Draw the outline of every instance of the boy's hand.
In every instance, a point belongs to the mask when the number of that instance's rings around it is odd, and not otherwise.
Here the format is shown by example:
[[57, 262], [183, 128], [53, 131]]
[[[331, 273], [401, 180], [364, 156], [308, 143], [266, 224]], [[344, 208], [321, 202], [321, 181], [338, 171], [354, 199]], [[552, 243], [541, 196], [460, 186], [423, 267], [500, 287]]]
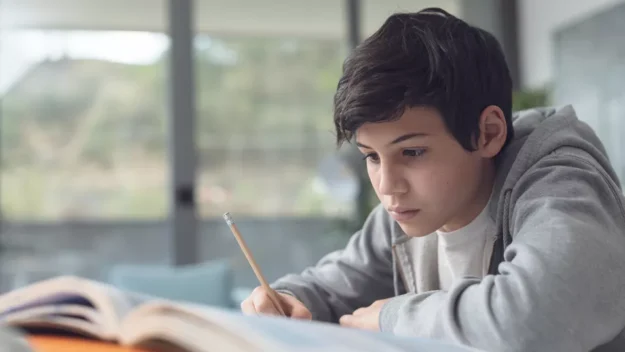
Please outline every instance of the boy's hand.
[[[241, 303], [241, 309], [243, 313], [250, 315], [256, 315], [260, 314], [281, 316], [280, 314], [273, 304], [267, 292], [263, 287], [260, 286], [255, 288], [251, 295]], [[288, 317], [298, 319], [311, 320], [312, 316], [311, 312], [301, 302], [291, 295], [276, 292], [282, 308]]]
[[345, 315], [340, 318], [339, 323], [343, 326], [367, 330], [380, 331], [379, 322], [379, 317], [382, 306], [390, 299], [385, 299], [376, 301], [368, 307], [356, 309], [351, 315]]

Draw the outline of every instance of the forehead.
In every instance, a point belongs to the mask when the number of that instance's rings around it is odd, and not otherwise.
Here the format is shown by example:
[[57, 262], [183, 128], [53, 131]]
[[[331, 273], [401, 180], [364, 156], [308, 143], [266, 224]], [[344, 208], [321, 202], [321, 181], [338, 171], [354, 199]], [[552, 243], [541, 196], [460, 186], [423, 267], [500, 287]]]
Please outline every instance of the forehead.
[[431, 137], [440, 136], [448, 136], [441, 114], [436, 109], [428, 107], [413, 107], [406, 110], [399, 119], [387, 122], [377, 123], [367, 123], [360, 127], [356, 132], [356, 140], [361, 143], [368, 144], [366, 143], [382, 142], [396, 138], [398, 136], [411, 133], [422, 134], [426, 134]]

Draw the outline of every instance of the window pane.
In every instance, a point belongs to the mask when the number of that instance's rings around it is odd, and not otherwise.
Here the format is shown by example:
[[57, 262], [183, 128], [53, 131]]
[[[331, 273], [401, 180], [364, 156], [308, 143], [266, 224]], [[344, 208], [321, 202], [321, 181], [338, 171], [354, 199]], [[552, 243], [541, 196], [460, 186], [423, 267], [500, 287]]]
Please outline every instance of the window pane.
[[344, 246], [351, 231], [346, 229], [345, 222], [353, 213], [356, 188], [353, 176], [337, 156], [333, 120], [333, 97], [341, 74], [343, 61], [348, 51], [345, 33], [347, 28], [344, 1], [328, 0], [307, 1], [263, 0], [237, 0], [227, 1], [204, 0], [196, 2], [195, 70], [197, 91], [196, 140], [199, 151], [197, 194], [202, 226], [200, 230], [200, 257], [207, 259], [223, 258], [233, 264], [236, 287], [255, 287], [258, 282], [221, 216], [226, 211], [231, 212], [242, 234], [267, 280], [272, 281], [289, 272], [297, 272], [317, 262], [321, 256]]
[[145, 32], [93, 31], [69, 31], [22, 29], [2, 31], [0, 54], [0, 93], [2, 100], [1, 141], [2, 145], [1, 202], [4, 218], [10, 220], [46, 220], [110, 218], [163, 218], [166, 213], [166, 163], [164, 67], [163, 61], [168, 44], [166, 35]]
[[166, 264], [170, 259], [167, 219], [168, 158], [166, 154], [166, 80], [169, 39], [164, 33], [165, 2], [154, 0], [0, 0], [0, 203], [2, 219], [0, 242], [0, 291], [10, 290], [43, 279], [63, 274], [75, 275], [107, 281], [111, 266], [122, 263]]
[[240, 215], [328, 215], [334, 217], [349, 214], [354, 201], [341, 199], [324, 190], [324, 181], [320, 174], [321, 164], [335, 153], [332, 111], [332, 100], [341, 72], [341, 65], [346, 53], [344, 41], [340, 39], [298, 37], [285, 33], [281, 35], [261, 36], [216, 36], [205, 34], [196, 37], [198, 90], [198, 117], [197, 135], [200, 155], [198, 189], [201, 215], [210, 217], [218, 216], [225, 211], [232, 211]]

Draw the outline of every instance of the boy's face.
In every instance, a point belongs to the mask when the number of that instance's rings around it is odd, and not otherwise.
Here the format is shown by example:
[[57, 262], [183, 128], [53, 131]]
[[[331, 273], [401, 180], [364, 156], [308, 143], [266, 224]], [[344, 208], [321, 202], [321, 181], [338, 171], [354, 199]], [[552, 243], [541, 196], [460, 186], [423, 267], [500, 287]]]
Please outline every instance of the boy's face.
[[494, 174], [492, 159], [501, 149], [505, 141], [506, 127], [501, 110], [495, 107], [485, 108], [480, 120], [481, 135], [478, 141], [478, 149], [473, 152], [466, 151], [446, 129], [440, 113], [436, 109], [424, 107], [407, 109], [398, 121], [365, 124], [356, 131], [356, 142], [361, 152], [365, 155], [369, 177], [378, 197], [391, 216], [396, 220], [407, 235], [417, 237], [427, 235], [437, 230], [452, 231], [468, 224], [478, 215], [487, 203], [491, 193]]

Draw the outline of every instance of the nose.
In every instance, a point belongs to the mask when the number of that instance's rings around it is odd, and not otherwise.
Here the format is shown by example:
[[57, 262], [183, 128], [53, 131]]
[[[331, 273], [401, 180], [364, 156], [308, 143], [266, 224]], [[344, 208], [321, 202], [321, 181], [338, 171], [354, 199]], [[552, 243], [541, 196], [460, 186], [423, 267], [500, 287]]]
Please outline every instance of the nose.
[[382, 164], [379, 170], [378, 188], [378, 192], [382, 195], [394, 195], [406, 193], [408, 189], [407, 183], [400, 170], [399, 170], [391, 165], [386, 165]]

